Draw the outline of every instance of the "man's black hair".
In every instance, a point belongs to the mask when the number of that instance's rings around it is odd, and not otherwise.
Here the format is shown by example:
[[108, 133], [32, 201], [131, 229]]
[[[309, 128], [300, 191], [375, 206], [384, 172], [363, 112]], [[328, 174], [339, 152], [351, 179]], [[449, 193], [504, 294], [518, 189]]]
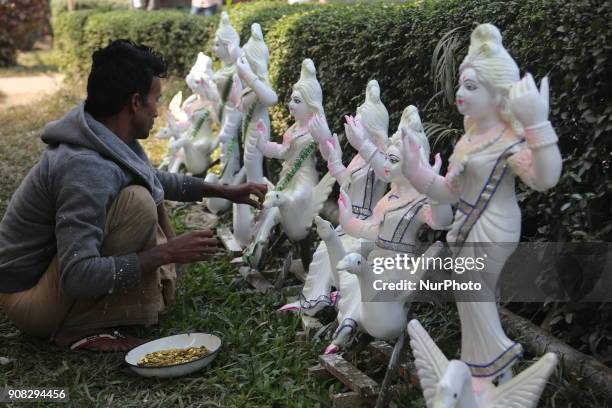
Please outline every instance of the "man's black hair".
[[138, 93], [145, 104], [152, 85], [153, 77], [165, 77], [167, 69], [167, 65], [163, 57], [145, 45], [136, 44], [128, 40], [120, 40], [109, 41], [109, 46], [96, 50], [92, 56], [92, 66], [87, 85], [87, 98], [85, 104], [85, 110], [95, 117], [106, 117], [115, 115], [123, 109], [133, 94]]

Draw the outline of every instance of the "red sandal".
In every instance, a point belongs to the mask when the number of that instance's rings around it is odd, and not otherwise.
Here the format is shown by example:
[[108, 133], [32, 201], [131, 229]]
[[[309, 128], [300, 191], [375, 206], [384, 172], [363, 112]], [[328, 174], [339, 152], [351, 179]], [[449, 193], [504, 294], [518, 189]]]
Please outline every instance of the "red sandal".
[[76, 351], [86, 350], [89, 351], [103, 352], [108, 351], [108, 352], [123, 351], [121, 350], [117, 350], [111, 347], [107, 350], [92, 349], [90, 346], [102, 343], [110, 343], [110, 345], [120, 342], [124, 344], [129, 344], [122, 341], [127, 339], [127, 337], [117, 331], [113, 331], [112, 333], [101, 333], [87, 336], [80, 339], [72, 343], [69, 350]]

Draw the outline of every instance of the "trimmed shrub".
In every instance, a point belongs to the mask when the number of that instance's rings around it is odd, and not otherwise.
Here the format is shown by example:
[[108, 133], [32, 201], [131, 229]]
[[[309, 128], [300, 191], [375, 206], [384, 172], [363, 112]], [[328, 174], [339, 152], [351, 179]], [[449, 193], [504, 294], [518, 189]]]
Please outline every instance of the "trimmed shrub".
[[92, 9], [86, 9], [63, 14], [53, 20], [54, 35], [54, 43], [55, 47], [58, 52], [58, 63], [61, 69], [68, 73], [83, 76], [88, 74], [91, 54], [83, 41], [83, 31], [88, 18], [99, 11]]
[[[118, 9], [130, 9], [130, 0], [77, 0], [74, 5], [74, 10], [95, 9], [108, 11]], [[68, 0], [51, 0], [51, 10], [54, 17], [58, 16], [63, 13], [68, 12]]]
[[[96, 48], [107, 43], [110, 39], [129, 35], [132, 40], [154, 46], [167, 57], [171, 65], [174, 61], [186, 59], [188, 69], [195, 60], [198, 50], [212, 55], [212, 44], [218, 24], [219, 14], [211, 17], [192, 16], [184, 12], [172, 11], [157, 11], [144, 13], [140, 11], [118, 11], [124, 1], [118, 0], [107, 2], [91, 0], [77, 2], [77, 11], [70, 13], [63, 13], [67, 6], [66, 0], [57, 0], [53, 4], [54, 13], [59, 10], [54, 22], [57, 48], [61, 51], [61, 68], [81, 76], [86, 75], [89, 68], [91, 52]], [[312, 9], [316, 5], [305, 4], [292, 6], [280, 1], [263, 1], [251, 3], [240, 3], [230, 9], [232, 23], [239, 33], [244, 44], [250, 36], [251, 23], [258, 22], [265, 33], [280, 19], [292, 14]], [[182, 76], [186, 73], [185, 66], [182, 61], [179, 66], [172, 66], [173, 72]], [[103, 17], [96, 16], [89, 21], [91, 16], [116, 11]], [[162, 34], [156, 28], [163, 25]], [[178, 53], [187, 57], [174, 55]]]
[[[321, 7], [282, 19], [269, 32], [267, 40], [271, 53], [271, 79], [281, 102], [272, 111], [275, 130], [285, 129], [291, 121], [283, 101], [288, 100], [292, 84], [298, 79], [301, 59], [308, 57], [314, 60], [324, 92], [326, 114], [333, 130], [341, 131], [344, 114], [353, 114], [357, 105], [363, 101], [366, 82], [376, 78], [381, 85], [382, 97], [390, 113], [392, 133], [395, 129], [404, 106], [412, 103], [419, 108], [424, 121], [439, 124], [444, 128], [462, 129], [462, 118], [443, 96], [432, 98], [438, 90], [432, 72], [432, 55], [440, 39], [453, 28], [459, 27], [455, 57], [458, 65], [466, 52], [470, 33], [476, 23], [490, 22], [498, 26], [504, 35], [504, 43], [523, 71], [532, 73], [538, 80], [548, 74], [551, 79], [551, 119], [560, 138], [560, 146], [564, 161], [564, 171], [558, 186], [543, 194], [527, 189], [521, 184], [519, 197], [523, 211], [523, 234], [525, 239], [572, 240], [610, 240], [612, 233], [610, 206], [612, 186], [610, 167], [612, 112], [609, 97], [612, 81], [609, 71], [612, 36], [612, 3], [593, 0], [530, 0], [519, 2], [491, 2], [479, 0], [449, 0], [397, 5], [383, 4]], [[433, 148], [448, 158], [454, 139]]]
[[314, 9], [318, 5], [310, 3], [290, 5], [282, 1], [266, 0], [268, 1], [260, 1], [249, 3], [239, 3], [229, 10], [230, 17], [232, 24], [239, 34], [242, 43], [246, 43], [250, 35], [250, 28], [253, 23], [259, 23], [265, 36], [272, 27], [279, 21], [291, 15]]
[[169, 65], [171, 75], [183, 76], [195, 62], [198, 51], [203, 50], [212, 33], [216, 28], [216, 19], [210, 19], [199, 16], [192, 16], [182, 11], [122, 11], [100, 12], [93, 10], [85, 10], [61, 15], [56, 21], [56, 30], [58, 41], [58, 47], [61, 53], [61, 67], [85, 76], [90, 71], [91, 55], [95, 50], [108, 44], [108, 40], [123, 38], [148, 45], [164, 55]]
[[[244, 43], [248, 39], [250, 24], [256, 21], [262, 25], [270, 51], [270, 75], [273, 86], [279, 95], [279, 104], [271, 110], [274, 131], [279, 135], [291, 122], [286, 106], [293, 83], [298, 79], [301, 61], [306, 57], [314, 59], [324, 94], [324, 106], [332, 130], [341, 132], [344, 114], [352, 114], [363, 100], [366, 81], [377, 78], [382, 90], [382, 98], [390, 113], [390, 131], [394, 132], [404, 107], [411, 103], [419, 107], [423, 121], [439, 126], [430, 128], [432, 134], [444, 130], [453, 137], [437, 138], [433, 151], [441, 151], [446, 159], [457, 136], [461, 134], [462, 118], [444, 95], [432, 69], [432, 57], [441, 38], [451, 38], [454, 51], [446, 54], [451, 97], [454, 90], [457, 67], [467, 50], [470, 32], [478, 22], [491, 22], [501, 29], [506, 47], [522, 69], [532, 73], [538, 80], [548, 74], [551, 79], [551, 119], [558, 133], [564, 162], [564, 172], [558, 186], [543, 194], [527, 189], [520, 183], [519, 197], [524, 216], [523, 239], [572, 240], [612, 240], [611, 207], [610, 153], [611, 149], [612, 113], [609, 97], [612, 81], [609, 71], [612, 36], [612, 3], [595, 0], [527, 0], [523, 1], [431, 0], [412, 4], [310, 5], [291, 6], [275, 2], [248, 3], [229, 8], [230, 16]], [[115, 11], [103, 14], [83, 15], [61, 23], [61, 37], [70, 33], [71, 56], [82, 73], [87, 73], [91, 52], [112, 38], [127, 37], [152, 46], [165, 54], [174, 73], [184, 77], [200, 50], [210, 54], [210, 41], [217, 26], [218, 18], [193, 17], [177, 12], [153, 12]]]

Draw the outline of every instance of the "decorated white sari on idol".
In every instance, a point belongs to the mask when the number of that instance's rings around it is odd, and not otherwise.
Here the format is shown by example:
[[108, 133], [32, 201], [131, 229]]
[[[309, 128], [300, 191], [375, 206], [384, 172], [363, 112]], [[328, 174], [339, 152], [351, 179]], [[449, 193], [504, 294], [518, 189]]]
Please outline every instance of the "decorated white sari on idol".
[[490, 382], [501, 375], [501, 381], [508, 381], [512, 373], [510, 369], [522, 354], [522, 346], [507, 337], [501, 325], [495, 298], [499, 276], [506, 261], [513, 252], [520, 240], [521, 216], [515, 190], [516, 175], [529, 186], [541, 192], [552, 187], [558, 182], [561, 170], [561, 158], [557, 144], [557, 136], [548, 119], [549, 108], [548, 79], [544, 79], [539, 91], [532, 76], [528, 74], [521, 79], [518, 66], [503, 46], [501, 32], [492, 24], [481, 24], [472, 32], [468, 54], [460, 66], [459, 85], [456, 95], [457, 108], [464, 117], [465, 134], [456, 145], [450, 158], [448, 171], [445, 177], [438, 176], [425, 161], [414, 160], [419, 149], [408, 134], [404, 144], [403, 173], [417, 189], [438, 202], [457, 204], [456, 218], [446, 238], [456, 258], [480, 258], [484, 263], [484, 270], [468, 269], [459, 274], [456, 267], [453, 276], [460, 282], [481, 282], [484, 288], [479, 292], [455, 292], [461, 325], [461, 358], [469, 367], [474, 378], [483, 382]]

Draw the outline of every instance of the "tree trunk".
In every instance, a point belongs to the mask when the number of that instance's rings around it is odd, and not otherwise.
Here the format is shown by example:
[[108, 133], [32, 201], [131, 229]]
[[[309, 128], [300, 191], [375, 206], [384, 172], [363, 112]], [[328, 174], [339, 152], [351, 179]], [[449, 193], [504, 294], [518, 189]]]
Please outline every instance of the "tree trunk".
[[75, 7], [76, 0], [67, 0], [67, 3], [68, 11], [74, 11]]
[[578, 351], [556, 338], [528, 320], [515, 314], [504, 308], [500, 308], [500, 313], [502, 321], [507, 329], [508, 334], [524, 345], [527, 350], [539, 357], [547, 352], [553, 352], [557, 354], [564, 368], [564, 374], [579, 379], [592, 390], [606, 396], [612, 401], [612, 369], [601, 363], [594, 358]]

